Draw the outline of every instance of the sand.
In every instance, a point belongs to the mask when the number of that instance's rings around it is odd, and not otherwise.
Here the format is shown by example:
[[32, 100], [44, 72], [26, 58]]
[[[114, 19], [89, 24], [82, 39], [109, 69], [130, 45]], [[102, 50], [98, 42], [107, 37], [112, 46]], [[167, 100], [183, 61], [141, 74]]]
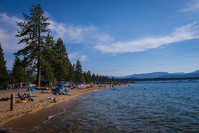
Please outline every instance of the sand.
[[[43, 94], [42, 90], [33, 91], [32, 94], [34, 96], [34, 101], [28, 101], [25, 103], [19, 103], [15, 102], [15, 104], [14, 111], [10, 111], [10, 101], [11, 100], [7, 101], [0, 102], [0, 129], [6, 129], [11, 127], [16, 129], [17, 128], [23, 129], [23, 131], [21, 131], [17, 130], [20, 132], [27, 131], [32, 128], [39, 123], [48, 119], [48, 116], [55, 114], [62, 111], [62, 110], [66, 108], [66, 104], [68, 108], [72, 102], [66, 102], [71, 100], [76, 98], [76, 97], [91, 91], [98, 90], [96, 89], [109, 88], [110, 86], [111, 85], [106, 85], [103, 87], [99, 87], [97, 86], [92, 88], [84, 89], [71, 89], [70, 92], [71, 96], [65, 95], [53, 95], [50, 90], [45, 90]], [[13, 89], [9, 90], [0, 90], [0, 98], [6, 97], [10, 97], [13, 92], [15, 95], [15, 101], [19, 100], [17, 93], [23, 93], [27, 90], [25, 89]], [[59, 101], [55, 103], [52, 101], [47, 99], [47, 97], [51, 97], [55, 98]], [[24, 121], [31, 121], [31, 123], [27, 122], [24, 123]], [[65, 102], [62, 101], [67, 101]]]

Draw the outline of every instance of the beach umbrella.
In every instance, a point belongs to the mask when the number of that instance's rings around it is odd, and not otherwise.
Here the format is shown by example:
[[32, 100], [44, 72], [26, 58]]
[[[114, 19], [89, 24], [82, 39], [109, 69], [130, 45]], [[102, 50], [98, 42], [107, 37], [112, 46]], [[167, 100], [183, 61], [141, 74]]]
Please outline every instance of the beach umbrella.
[[30, 96], [32, 96], [31, 92], [34, 91], [38, 90], [34, 88], [30, 88], [25, 91], [30, 91]]
[[59, 86], [64, 86], [64, 84], [60, 83], [55, 85]]
[[64, 86], [71, 86], [67, 83], [66, 83], [64, 84], [62, 85]]
[[53, 93], [61, 92], [61, 87], [56, 87], [53, 91]]
[[67, 83], [63, 84], [61, 83], [55, 85], [60, 86], [71, 86]]
[[30, 88], [25, 91], [34, 91], [38, 90], [34, 88]]
[[38, 85], [34, 84], [29, 84], [23, 87], [25, 88], [32, 87], [36, 87]]
[[77, 85], [81, 85], [81, 83], [76, 82], [75, 84]]

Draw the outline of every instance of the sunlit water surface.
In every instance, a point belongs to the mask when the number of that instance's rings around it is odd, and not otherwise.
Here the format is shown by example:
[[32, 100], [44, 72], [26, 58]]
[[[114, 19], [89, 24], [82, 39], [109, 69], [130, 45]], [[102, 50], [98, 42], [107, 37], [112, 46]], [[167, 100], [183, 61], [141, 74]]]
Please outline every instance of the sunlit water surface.
[[116, 87], [116, 91], [112, 88], [104, 89], [89, 93], [77, 99], [72, 107], [57, 115], [45, 122], [40, 125], [36, 126], [31, 132], [39, 133], [48, 132], [64, 132], [73, 132], [77, 133], [94, 132], [112, 132], [116, 133], [125, 132], [199, 132], [199, 82], [188, 81], [172, 82], [166, 81], [168, 82], [138, 82], [134, 84], [130, 87], [126, 86], [122, 87]]

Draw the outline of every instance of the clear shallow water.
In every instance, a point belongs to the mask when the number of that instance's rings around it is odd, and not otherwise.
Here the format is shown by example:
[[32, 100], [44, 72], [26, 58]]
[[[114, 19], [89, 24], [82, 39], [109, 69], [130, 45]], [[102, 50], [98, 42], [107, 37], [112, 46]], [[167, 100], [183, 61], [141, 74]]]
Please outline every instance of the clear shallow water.
[[117, 87], [116, 91], [111, 88], [95, 91], [81, 97], [76, 100], [73, 107], [55, 116], [42, 124], [37, 126], [31, 132], [43, 133], [44, 132], [82, 132], [112, 132], [116, 133], [123, 132], [199, 132], [199, 83], [141, 83], [137, 84], [134, 84], [133, 87]]

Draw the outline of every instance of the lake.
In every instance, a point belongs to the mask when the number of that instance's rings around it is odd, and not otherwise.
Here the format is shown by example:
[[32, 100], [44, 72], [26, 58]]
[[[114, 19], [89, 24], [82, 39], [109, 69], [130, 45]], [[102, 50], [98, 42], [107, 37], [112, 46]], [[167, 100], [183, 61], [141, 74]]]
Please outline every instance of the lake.
[[54, 133], [55, 132], [73, 132], [77, 133], [88, 132], [101, 132], [108, 133], [112, 132], [116, 133], [127, 132], [199, 132], [199, 84], [198, 80], [187, 80], [185, 81], [159, 81], [137, 82], [129, 87], [130, 86], [126, 86], [116, 87], [117, 89], [109, 88], [87, 93], [87, 94], [77, 98], [74, 103], [72, 107], [54, 116], [48, 117], [50, 119], [37, 126], [29, 132], [37, 133], [50, 132]]

